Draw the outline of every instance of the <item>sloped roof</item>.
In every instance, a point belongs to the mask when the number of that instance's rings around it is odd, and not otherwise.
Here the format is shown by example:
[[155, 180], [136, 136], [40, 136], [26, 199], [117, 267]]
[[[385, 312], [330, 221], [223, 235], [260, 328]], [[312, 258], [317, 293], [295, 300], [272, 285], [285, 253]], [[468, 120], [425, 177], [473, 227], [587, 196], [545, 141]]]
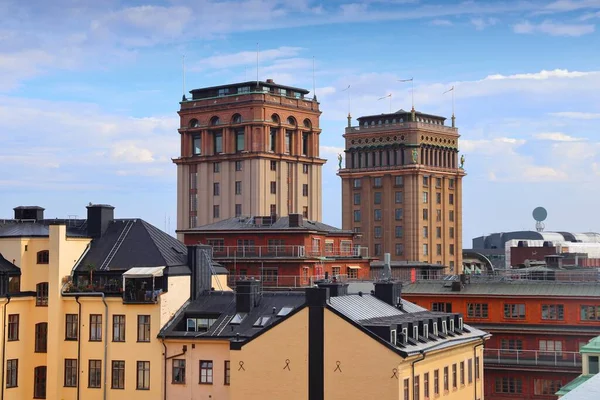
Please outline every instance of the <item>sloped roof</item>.
[[278, 218], [273, 224], [267, 225], [257, 225], [253, 224], [251, 218], [246, 217], [234, 217], [198, 227], [188, 230], [192, 232], [215, 231], [242, 230], [304, 230], [317, 231], [329, 233], [352, 233], [348, 230], [343, 230], [321, 222], [308, 220], [303, 217], [301, 226], [297, 227], [289, 227], [289, 216]]
[[451, 286], [441, 281], [419, 281], [403, 286], [402, 290], [403, 294], [430, 294], [454, 296], [454, 297], [463, 295], [476, 296], [530, 296], [534, 297], [545, 296], [582, 297], [600, 297], [600, 284], [588, 282], [567, 282], [545, 281], [498, 280], [490, 282], [472, 282], [463, 286], [460, 292], [453, 292]]
[[2, 254], [0, 254], [0, 272], [2, 273], [6, 273], [10, 275], [18, 275], [21, 273], [20, 268], [15, 265], [11, 262], [4, 258]]
[[134, 267], [179, 266], [187, 264], [187, 249], [180, 241], [146, 222], [140, 219], [118, 219], [110, 222], [104, 234], [99, 238], [92, 240], [89, 250], [77, 265], [76, 270], [87, 271], [87, 265], [91, 264], [98, 270], [113, 270], [124, 271]]
[[600, 336], [597, 336], [589, 341], [586, 345], [583, 346], [580, 350], [581, 353], [600, 353]]
[[87, 237], [87, 221], [83, 219], [73, 219], [69, 220], [61, 219], [47, 219], [35, 221], [20, 221], [12, 219], [8, 220], [0, 220], [0, 237], [6, 238], [9, 237], [49, 237], [49, 225], [56, 224], [66, 224], [67, 237]]

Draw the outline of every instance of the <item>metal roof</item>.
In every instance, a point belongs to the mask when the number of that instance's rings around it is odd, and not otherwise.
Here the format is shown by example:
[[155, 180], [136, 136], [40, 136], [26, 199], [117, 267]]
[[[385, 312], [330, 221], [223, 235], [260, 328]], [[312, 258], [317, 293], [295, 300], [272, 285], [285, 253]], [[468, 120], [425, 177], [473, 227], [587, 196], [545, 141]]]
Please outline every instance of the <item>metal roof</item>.
[[233, 217], [213, 223], [187, 230], [187, 231], [192, 232], [217, 231], [240, 230], [246, 230], [250, 231], [261, 230], [303, 230], [320, 231], [328, 233], [353, 233], [349, 230], [344, 230], [316, 221], [309, 220], [302, 218], [302, 225], [298, 227], [289, 227], [289, 216], [284, 217], [279, 217], [274, 223], [261, 225], [253, 223], [252, 217]]
[[498, 280], [490, 282], [472, 282], [463, 286], [461, 292], [454, 292], [450, 286], [441, 281], [420, 281], [403, 286], [402, 292], [406, 294], [429, 294], [455, 296], [454, 297], [463, 295], [470, 296], [515, 296], [538, 297], [542, 296], [561, 297], [600, 297], [600, 283], [590, 282], [570, 282], [542, 281]]
[[597, 336], [589, 341], [588, 344], [584, 345], [580, 350], [581, 353], [600, 353], [600, 336]]
[[425, 309], [403, 300], [403, 305], [406, 304], [411, 307], [411, 311], [402, 311], [380, 300], [369, 294], [361, 295], [350, 295], [330, 297], [329, 304], [334, 308], [351, 319], [357, 321], [380, 317], [386, 317], [406, 314], [412, 312], [417, 312], [413, 307], [419, 308], [419, 311], [425, 311]]
[[590, 378], [580, 384], [572, 390], [561, 397], [561, 400], [596, 400], [600, 399], [600, 374], [596, 374]]

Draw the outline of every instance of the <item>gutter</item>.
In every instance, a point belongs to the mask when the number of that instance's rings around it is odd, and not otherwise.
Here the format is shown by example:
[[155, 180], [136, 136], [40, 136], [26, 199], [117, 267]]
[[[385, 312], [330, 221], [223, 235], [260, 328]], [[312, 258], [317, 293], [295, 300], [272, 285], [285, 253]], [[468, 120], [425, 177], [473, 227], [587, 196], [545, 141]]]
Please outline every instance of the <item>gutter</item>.
[[6, 309], [11, 300], [11, 296], [7, 295], [7, 301], [4, 305], [3, 310], [3, 325], [4, 333], [3, 331], [2, 352], [2, 362], [1, 385], [2, 383], [0, 394], [0, 399], [4, 400], [5, 382], [5, 370], [4, 366], [6, 362], [5, 352], [6, 346], [6, 336], [7, 332], [6, 317]]
[[81, 313], [82, 305], [79, 300], [79, 296], [75, 296], [75, 299], [78, 305], [78, 317], [77, 348], [77, 366], [78, 370], [77, 383], [77, 389], [76, 400], [80, 400], [80, 376], [79, 372], [81, 367], [80, 365], [81, 351]]
[[[64, 293], [64, 284], [61, 290], [61, 295], [65, 297], [75, 297], [77, 302], [78, 297], [82, 296], [85, 297], [101, 297], [105, 308], [104, 336], [104, 347], [103, 370], [104, 377], [103, 392], [103, 400], [107, 400], [107, 364], [108, 342], [108, 323], [109, 325], [108, 316], [108, 305], [105, 299], [105, 294], [102, 292], [80, 292]], [[79, 387], [79, 375], [78, 377], [78, 389]], [[78, 331], [78, 338], [80, 334]], [[78, 365], [78, 369], [81, 367]]]
[[164, 355], [164, 373], [163, 380], [164, 388], [164, 392], [163, 396], [164, 400], [167, 400], [167, 379], [166, 381], [167, 373], [167, 360], [175, 358], [186, 354], [187, 350], [187, 345], [183, 345], [181, 353], [170, 356], [167, 356], [167, 348], [165, 344], [165, 335], [163, 331], [162, 335], [162, 339], [161, 339], [164, 350], [163, 357]]
[[414, 386], [415, 368], [415, 364], [424, 360], [426, 355], [424, 351], [421, 351], [420, 353], [422, 357], [422, 358], [419, 359], [414, 361], [411, 363], [412, 373], [412, 399], [414, 400], [420, 397], [416, 397], [414, 389], [415, 385]]
[[[477, 393], [477, 376], [479, 372], [480, 365], [476, 365], [476, 367], [474, 379], [474, 391], [475, 397], [474, 395], [474, 400], [478, 400]], [[484, 337], [480, 337], [481, 342], [473, 347], [473, 351], [474, 355], [474, 364], [478, 364], [475, 361], [477, 359], [477, 355], [476, 351], [477, 347], [482, 346], [483, 346], [485, 342], [485, 338]], [[481, 362], [483, 362], [483, 358], [482, 356]]]

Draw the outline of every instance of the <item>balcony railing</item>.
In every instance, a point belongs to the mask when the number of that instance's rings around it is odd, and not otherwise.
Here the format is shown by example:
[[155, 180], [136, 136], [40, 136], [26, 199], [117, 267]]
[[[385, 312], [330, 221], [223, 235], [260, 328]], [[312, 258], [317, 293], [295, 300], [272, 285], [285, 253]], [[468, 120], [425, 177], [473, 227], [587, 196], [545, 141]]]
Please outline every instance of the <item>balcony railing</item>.
[[[236, 286], [236, 282], [243, 280], [255, 280], [260, 282], [263, 287], [272, 289], [277, 288], [300, 288], [314, 286], [315, 282], [324, 279], [324, 275], [303, 276], [293, 275], [282, 275], [265, 273], [261, 275], [228, 275], [228, 286], [232, 288]], [[345, 274], [342, 274], [333, 276], [329, 275], [328, 278], [333, 281], [343, 283], [350, 281], [357, 281], [357, 278], [352, 278]]]
[[242, 259], [259, 258], [316, 258], [368, 258], [368, 248], [364, 247], [356, 248], [331, 248], [303, 246], [285, 246], [217, 246], [213, 247], [213, 258], [218, 259], [231, 259], [238, 258]]
[[371, 132], [395, 130], [412, 129], [420, 128], [421, 129], [427, 129], [440, 131], [450, 133], [456, 133], [457, 129], [449, 126], [434, 124], [423, 122], [415, 122], [410, 121], [406, 122], [401, 122], [384, 124], [368, 125], [349, 127], [345, 128], [345, 133], [349, 134], [356, 133], [367, 133]]
[[540, 366], [550, 366], [576, 368], [581, 366], [581, 356], [579, 352], [561, 351], [520, 350], [510, 350], [504, 349], [484, 348], [484, 361], [485, 365], [503, 365]]

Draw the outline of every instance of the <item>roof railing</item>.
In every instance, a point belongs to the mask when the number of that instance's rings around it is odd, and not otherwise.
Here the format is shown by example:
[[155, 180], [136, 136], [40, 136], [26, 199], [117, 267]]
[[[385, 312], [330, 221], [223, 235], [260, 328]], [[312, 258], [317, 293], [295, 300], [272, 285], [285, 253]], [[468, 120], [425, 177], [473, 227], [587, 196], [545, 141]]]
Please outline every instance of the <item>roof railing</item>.
[[218, 259], [230, 259], [239, 258], [243, 259], [254, 258], [348, 258], [368, 258], [368, 248], [364, 247], [354, 247], [350, 246], [344, 247], [312, 246], [290, 245], [279, 245], [255, 246], [248, 245], [244, 246], [213, 246], [213, 258]]
[[581, 356], [580, 352], [566, 351], [524, 350], [516, 350], [492, 348], [484, 348], [484, 366], [498, 365], [543, 366], [549, 366], [575, 368], [581, 368]]

